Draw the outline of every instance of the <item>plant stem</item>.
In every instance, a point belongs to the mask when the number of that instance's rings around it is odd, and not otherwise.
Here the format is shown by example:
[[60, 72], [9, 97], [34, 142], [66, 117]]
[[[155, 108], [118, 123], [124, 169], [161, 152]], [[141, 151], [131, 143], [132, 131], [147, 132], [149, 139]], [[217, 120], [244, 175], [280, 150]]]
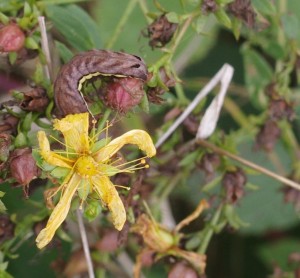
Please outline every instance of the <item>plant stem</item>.
[[97, 134], [99, 134], [103, 129], [105, 125], [105, 124], [109, 117], [111, 113], [111, 109], [107, 109], [104, 113], [104, 114], [101, 119], [98, 123], [97, 130]]
[[300, 184], [293, 181], [277, 174], [265, 168], [247, 160], [231, 153], [220, 148], [206, 141], [198, 139], [196, 142], [196, 144], [209, 148], [215, 152], [222, 155], [226, 156], [241, 163], [242, 164], [255, 170], [272, 178], [284, 184], [294, 188], [298, 190], [300, 190]]
[[253, 132], [253, 128], [250, 124], [249, 121], [245, 115], [236, 103], [228, 97], [227, 96], [224, 100], [224, 107], [234, 120], [236, 122], [243, 128], [252, 133]]
[[221, 213], [223, 208], [223, 204], [221, 204], [215, 212], [213, 217], [207, 227], [201, 243], [197, 251], [197, 252], [201, 254], [205, 254], [206, 251], [209, 243], [214, 233], [215, 226], [216, 226], [220, 218]]
[[40, 29], [41, 33], [41, 41], [42, 49], [46, 59], [46, 63], [47, 63], [44, 67], [45, 74], [47, 79], [51, 81], [53, 77], [52, 72], [52, 67], [50, 53], [48, 41], [47, 33], [45, 25], [45, 20], [43, 16], [39, 16], [38, 19]]
[[90, 252], [89, 246], [87, 238], [86, 232], [83, 221], [82, 212], [80, 209], [77, 209], [76, 212], [78, 223], [79, 229], [83, 247], [84, 252], [87, 264], [88, 270], [89, 278], [95, 278], [94, 272], [93, 269], [93, 265]]
[[145, 0], [139, 0], [138, 3], [139, 1], [139, 5], [143, 13], [148, 24], [149, 24], [153, 21], [147, 16], [148, 10], [147, 4]]
[[107, 49], [111, 49], [114, 45], [119, 36], [123, 29], [130, 15], [135, 7], [138, 0], [130, 0], [125, 10], [124, 11], [122, 16], [117, 25], [115, 30], [110, 39], [105, 46]]

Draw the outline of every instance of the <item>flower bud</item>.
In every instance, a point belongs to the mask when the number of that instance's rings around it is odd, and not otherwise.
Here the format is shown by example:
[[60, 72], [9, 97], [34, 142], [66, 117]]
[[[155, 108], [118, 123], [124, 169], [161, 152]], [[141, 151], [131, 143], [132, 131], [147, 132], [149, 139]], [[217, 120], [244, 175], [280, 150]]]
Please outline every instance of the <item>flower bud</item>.
[[139, 79], [127, 77], [125, 78], [114, 79], [105, 85], [104, 92], [106, 105], [119, 112], [125, 113], [135, 106], [139, 104], [144, 94], [143, 87], [143, 81]]
[[30, 182], [34, 179], [39, 176], [39, 170], [33, 157], [32, 154], [31, 150], [27, 148], [23, 148], [25, 149], [17, 149], [12, 153], [10, 161], [10, 168], [11, 176], [16, 180], [18, 184], [25, 186], [29, 185]]
[[25, 40], [25, 36], [23, 32], [18, 25], [12, 23], [10, 24], [5, 26], [0, 29], [0, 52], [11, 52], [18, 51], [23, 48]]

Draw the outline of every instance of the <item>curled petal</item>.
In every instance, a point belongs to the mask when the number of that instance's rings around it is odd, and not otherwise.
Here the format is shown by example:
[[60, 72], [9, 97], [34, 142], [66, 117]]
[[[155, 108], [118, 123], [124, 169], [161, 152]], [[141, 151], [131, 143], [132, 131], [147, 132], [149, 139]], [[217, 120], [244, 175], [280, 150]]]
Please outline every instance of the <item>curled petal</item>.
[[112, 216], [112, 220], [113, 224], [117, 230], [122, 230], [123, 227], [126, 220], [126, 214], [124, 206], [115, 187], [111, 182], [108, 177], [104, 176], [98, 176], [100, 175], [92, 177], [92, 181], [94, 190], [97, 192], [103, 203], [107, 206], [110, 211]]
[[68, 115], [64, 118], [60, 120], [54, 120], [54, 128], [62, 132], [65, 139], [67, 149], [72, 149], [78, 153], [88, 153], [89, 149], [88, 129], [89, 125], [89, 113], [82, 113], [80, 114]]
[[71, 178], [69, 182], [65, 187], [64, 191], [60, 200], [53, 210], [45, 228], [40, 232], [36, 239], [37, 247], [41, 249], [47, 245], [52, 239], [56, 231], [67, 216], [68, 212], [70, 208], [72, 198], [74, 194], [78, 187], [81, 180], [80, 176], [74, 173]]
[[128, 132], [117, 138], [113, 140], [94, 154], [94, 159], [99, 162], [105, 162], [111, 157], [125, 145], [128, 144], [132, 144], [136, 145], [144, 152], [145, 152], [148, 157], [152, 157], [156, 154], [156, 150], [152, 140], [149, 134], [146, 132], [142, 130], [132, 130]]
[[38, 140], [40, 148], [40, 153], [43, 159], [48, 163], [55, 166], [63, 167], [68, 168], [72, 168], [72, 166], [73, 162], [69, 159], [57, 154], [54, 152], [50, 150], [50, 145], [48, 140], [44, 131], [39, 131], [38, 134]]

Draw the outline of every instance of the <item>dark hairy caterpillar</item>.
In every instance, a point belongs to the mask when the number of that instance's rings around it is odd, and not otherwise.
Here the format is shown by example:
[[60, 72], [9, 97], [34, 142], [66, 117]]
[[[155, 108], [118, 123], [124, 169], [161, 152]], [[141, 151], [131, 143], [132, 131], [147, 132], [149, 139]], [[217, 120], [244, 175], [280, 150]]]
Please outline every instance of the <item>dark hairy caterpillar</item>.
[[82, 85], [86, 80], [96, 76], [109, 76], [122, 78], [123, 77], [131, 77], [146, 81], [147, 77], [147, 68], [144, 62], [140, 57], [122, 52], [116, 52], [105, 50], [93, 50], [81, 53], [74, 56], [67, 64], [63, 65], [54, 83], [54, 97], [56, 105], [62, 114], [64, 116], [68, 114], [82, 113], [88, 111], [88, 109], [81, 92]]

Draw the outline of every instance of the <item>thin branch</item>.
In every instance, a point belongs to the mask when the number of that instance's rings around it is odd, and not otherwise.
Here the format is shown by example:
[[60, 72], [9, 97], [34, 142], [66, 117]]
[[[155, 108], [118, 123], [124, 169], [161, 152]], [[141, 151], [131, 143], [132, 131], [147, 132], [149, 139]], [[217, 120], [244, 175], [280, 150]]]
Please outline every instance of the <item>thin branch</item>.
[[80, 209], [77, 209], [76, 212], [80, 234], [82, 242], [84, 252], [87, 264], [88, 270], [89, 278], [95, 278], [94, 272], [93, 269], [93, 265], [90, 252], [89, 246], [87, 238], [86, 232], [83, 221], [82, 212]]
[[117, 26], [116, 26], [115, 30], [110, 39], [107, 43], [105, 47], [108, 49], [111, 49], [114, 45], [119, 36], [123, 29], [130, 15], [135, 7], [138, 0], [130, 0], [126, 8], [123, 13], [122, 17], [120, 19]]
[[50, 53], [48, 40], [46, 28], [45, 23], [45, 19], [43, 16], [39, 16], [38, 19], [40, 29], [41, 33], [41, 43], [43, 52], [46, 58], [46, 63], [47, 63], [44, 67], [44, 69], [46, 76], [48, 80], [52, 80], [53, 75], [52, 74], [52, 70], [51, 58]]
[[242, 164], [255, 170], [272, 178], [284, 184], [294, 188], [298, 190], [300, 190], [300, 184], [293, 181], [289, 179], [275, 173], [265, 168], [247, 160], [231, 153], [216, 146], [215, 145], [203, 140], [198, 139], [197, 141], [196, 139], [196, 144], [209, 148], [215, 152], [222, 155], [226, 156], [241, 163]]

